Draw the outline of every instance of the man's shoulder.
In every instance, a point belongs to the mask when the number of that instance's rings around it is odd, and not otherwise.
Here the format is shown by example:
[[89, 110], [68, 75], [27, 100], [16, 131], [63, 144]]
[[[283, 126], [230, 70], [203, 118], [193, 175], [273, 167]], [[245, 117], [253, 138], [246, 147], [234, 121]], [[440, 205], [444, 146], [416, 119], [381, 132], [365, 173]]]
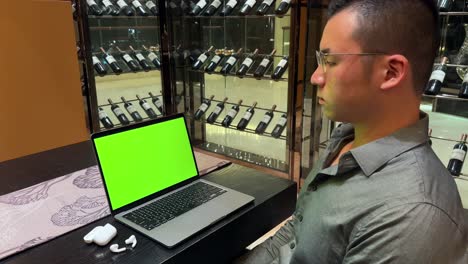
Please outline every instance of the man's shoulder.
[[456, 184], [453, 178], [444, 165], [428, 145], [423, 144], [394, 158], [379, 172], [377, 172], [375, 176], [379, 177], [379, 174], [386, 174], [395, 181], [399, 181], [393, 187], [397, 188], [393, 197], [385, 201], [383, 206], [375, 214], [382, 213], [393, 208], [412, 208], [416, 206], [423, 206], [427, 209], [439, 211], [458, 226], [463, 225], [462, 229], [466, 232], [466, 213], [463, 208]]

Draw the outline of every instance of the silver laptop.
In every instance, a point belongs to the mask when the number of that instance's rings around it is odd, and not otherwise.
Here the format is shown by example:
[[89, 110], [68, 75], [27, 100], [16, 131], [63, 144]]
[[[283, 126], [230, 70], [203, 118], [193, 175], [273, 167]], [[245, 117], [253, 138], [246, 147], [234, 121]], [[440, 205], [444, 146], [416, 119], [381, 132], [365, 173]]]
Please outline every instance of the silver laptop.
[[111, 211], [115, 219], [170, 248], [175, 246], [191, 236], [253, 201], [253, 197], [208, 181], [200, 179], [185, 120], [183, 114], [178, 114], [128, 126], [93, 134], [92, 139]]

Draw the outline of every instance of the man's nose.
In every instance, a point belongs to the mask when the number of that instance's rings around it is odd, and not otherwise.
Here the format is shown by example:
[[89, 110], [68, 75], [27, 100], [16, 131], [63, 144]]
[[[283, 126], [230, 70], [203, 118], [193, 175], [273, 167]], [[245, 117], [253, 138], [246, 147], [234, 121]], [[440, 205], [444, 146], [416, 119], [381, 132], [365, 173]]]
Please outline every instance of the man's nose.
[[320, 88], [324, 86], [325, 83], [325, 79], [323, 70], [319, 67], [317, 67], [317, 68], [312, 75], [310, 81], [312, 85], [316, 85], [320, 87]]

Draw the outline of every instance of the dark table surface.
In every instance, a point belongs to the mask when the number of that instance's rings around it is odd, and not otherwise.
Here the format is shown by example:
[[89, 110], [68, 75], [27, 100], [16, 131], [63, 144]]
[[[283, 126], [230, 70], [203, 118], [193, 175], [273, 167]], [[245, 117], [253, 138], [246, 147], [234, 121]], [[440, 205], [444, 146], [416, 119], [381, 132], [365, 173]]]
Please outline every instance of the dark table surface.
[[[247, 246], [293, 213], [296, 200], [296, 183], [280, 178], [243, 166], [233, 164], [227, 167], [209, 174], [202, 178], [245, 193], [255, 197], [255, 202], [197, 234], [173, 249], [168, 249], [119, 223], [109, 216], [54, 239], [46, 243], [24, 251], [0, 261], [4, 263], [230, 263], [232, 259], [241, 254]], [[15, 160], [0, 163], [0, 195], [7, 193], [96, 164], [88, 141], [70, 146], [25, 157]], [[119, 234], [105, 247], [101, 247], [94, 244], [84, 244], [83, 238], [94, 226], [102, 225], [109, 222], [117, 228]], [[118, 243], [124, 246], [124, 240], [132, 234], [135, 234], [138, 242], [135, 248], [119, 254], [112, 253], [108, 248], [109, 244]]]

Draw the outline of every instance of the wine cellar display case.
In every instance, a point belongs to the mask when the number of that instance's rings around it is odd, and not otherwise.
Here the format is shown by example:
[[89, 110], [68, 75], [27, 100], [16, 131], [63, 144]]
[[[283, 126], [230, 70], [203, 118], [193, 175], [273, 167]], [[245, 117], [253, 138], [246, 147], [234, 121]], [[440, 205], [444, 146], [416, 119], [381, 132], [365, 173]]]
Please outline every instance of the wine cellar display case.
[[197, 0], [173, 0], [167, 1], [145, 0], [77, 0], [75, 4], [78, 23], [80, 30], [82, 59], [85, 64], [83, 81], [90, 121], [90, 131], [96, 132], [172, 113], [185, 113], [194, 147], [247, 163], [274, 170], [285, 177], [294, 178], [294, 167], [301, 165], [293, 158], [301, 152], [295, 146], [295, 135], [300, 131], [296, 116], [297, 102], [301, 102], [295, 89], [301, 75], [295, 70], [298, 51], [300, 14], [298, 5], [288, 0], [243, 0], [239, 1]]

